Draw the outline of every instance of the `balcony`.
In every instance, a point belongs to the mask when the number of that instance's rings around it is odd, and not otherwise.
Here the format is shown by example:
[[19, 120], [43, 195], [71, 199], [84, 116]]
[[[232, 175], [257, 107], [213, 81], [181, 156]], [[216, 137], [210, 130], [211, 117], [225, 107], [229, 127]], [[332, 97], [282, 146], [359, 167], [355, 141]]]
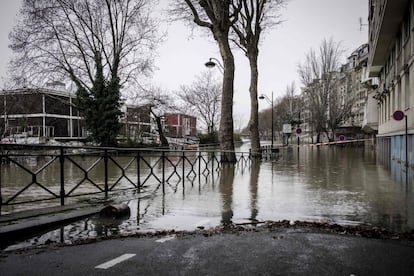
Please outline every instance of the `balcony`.
[[379, 9], [374, 16], [378, 18], [372, 21], [372, 25], [378, 22], [376, 26], [370, 26], [370, 28], [376, 32], [371, 34], [372, 40], [370, 50], [371, 50], [369, 64], [370, 77], [378, 77], [379, 73], [386, 62], [389, 54], [389, 50], [391, 45], [394, 41], [403, 20], [404, 16], [407, 11], [407, 6], [411, 2], [408, 0], [402, 0], [394, 1], [386, 0], [383, 10]]

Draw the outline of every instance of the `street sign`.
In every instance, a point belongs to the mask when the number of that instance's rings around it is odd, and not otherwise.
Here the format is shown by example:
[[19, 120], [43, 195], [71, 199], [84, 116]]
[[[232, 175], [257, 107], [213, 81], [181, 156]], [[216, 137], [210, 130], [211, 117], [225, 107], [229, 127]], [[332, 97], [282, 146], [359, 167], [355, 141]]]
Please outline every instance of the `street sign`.
[[345, 141], [346, 137], [344, 135], [340, 135], [339, 138], [340, 141]]
[[287, 134], [291, 134], [292, 132], [291, 124], [283, 124], [283, 133]]
[[405, 116], [404, 112], [403, 112], [399, 110], [398, 110], [394, 112], [393, 115], [394, 120], [398, 121], [402, 120]]
[[296, 131], [296, 132], [299, 136], [302, 132], [302, 129], [301, 128], [297, 128]]

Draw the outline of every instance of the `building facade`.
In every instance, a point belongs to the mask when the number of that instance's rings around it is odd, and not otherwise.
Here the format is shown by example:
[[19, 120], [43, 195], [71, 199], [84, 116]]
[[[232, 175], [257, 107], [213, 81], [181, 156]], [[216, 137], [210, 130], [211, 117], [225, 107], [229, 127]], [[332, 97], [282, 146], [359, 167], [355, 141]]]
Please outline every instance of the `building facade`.
[[37, 137], [45, 139], [51, 138], [64, 139], [68, 138], [75, 139], [85, 138], [86, 134], [83, 125], [83, 119], [73, 103], [74, 95], [62, 89], [57, 90], [51, 87], [42, 89], [30, 89], [26, 88], [13, 90], [3, 91], [0, 92], [0, 97], [2, 104], [0, 107], [0, 125], [2, 138], [12, 140], [21, 137]]
[[[76, 94], [66, 90], [63, 83], [54, 82], [46, 85], [46, 88], [32, 89], [27, 88], [3, 91], [0, 92], [0, 130], [2, 142], [9, 143], [43, 143], [50, 139], [62, 141], [85, 140], [88, 138], [89, 134], [85, 127], [82, 115], [75, 105]], [[133, 105], [123, 105], [121, 109], [123, 114], [121, 119], [122, 127], [119, 139], [123, 140], [127, 139], [135, 141], [152, 143], [157, 140], [155, 136], [151, 131], [154, 127], [152, 126], [151, 109], [150, 105], [139, 106]]]
[[197, 127], [196, 123], [197, 121], [195, 117], [188, 115], [177, 113], [164, 114], [165, 120], [166, 136], [174, 138], [184, 138], [189, 136], [193, 137], [197, 135]]
[[151, 121], [151, 105], [140, 105], [142, 106], [134, 105], [125, 105], [121, 108], [123, 115], [121, 122], [124, 125], [121, 131], [121, 135], [128, 140], [137, 141], [143, 142], [151, 138], [151, 129], [153, 129]]
[[[302, 113], [304, 134], [302, 136], [304, 141], [312, 142], [317, 141], [325, 142], [329, 137], [335, 141], [344, 139], [347, 140], [352, 140], [375, 137], [378, 128], [377, 107], [376, 101], [374, 98], [378, 80], [368, 75], [368, 68], [369, 46], [368, 43], [361, 45], [348, 56], [347, 61], [337, 72], [329, 72], [329, 83], [316, 79], [306, 87], [302, 89], [303, 108]], [[332, 87], [330, 92], [326, 96], [326, 110], [324, 114], [318, 114], [322, 108], [312, 108], [311, 98], [316, 96], [321, 97], [324, 85], [328, 85]], [[313, 122], [315, 114], [320, 117], [326, 117], [327, 124], [319, 127], [322, 129], [327, 129], [329, 133], [321, 133], [319, 139], [315, 138], [316, 132]], [[336, 119], [340, 121], [334, 130], [330, 129], [329, 122]]]
[[[381, 161], [386, 165], [390, 165], [393, 171], [400, 171], [406, 168], [404, 164], [409, 165], [413, 164], [413, 155], [414, 111], [414, 97], [413, 93], [414, 81], [413, 53], [414, 41], [412, 33], [413, 25], [413, 1], [409, 0], [388, 1], [384, 0], [369, 0], [369, 45], [370, 51], [368, 63], [369, 77], [378, 77], [378, 84], [373, 97], [377, 101], [378, 111], [378, 124], [377, 151]], [[393, 114], [397, 111], [401, 111], [406, 116], [401, 120], [395, 120]]]

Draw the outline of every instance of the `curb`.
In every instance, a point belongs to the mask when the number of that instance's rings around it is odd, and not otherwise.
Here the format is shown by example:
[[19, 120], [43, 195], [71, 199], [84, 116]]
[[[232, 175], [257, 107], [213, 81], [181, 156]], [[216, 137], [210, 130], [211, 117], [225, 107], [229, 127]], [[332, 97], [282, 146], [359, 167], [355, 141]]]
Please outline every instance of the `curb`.
[[60, 225], [99, 213], [102, 207], [94, 206], [87, 206], [89, 207], [61, 208], [54, 208], [53, 211], [48, 213], [40, 212], [37, 216], [33, 215], [28, 216], [22, 215], [9, 216], [0, 222], [0, 248], [4, 248], [17, 240], [21, 240], [39, 234], [39, 232], [50, 230], [50, 229]]

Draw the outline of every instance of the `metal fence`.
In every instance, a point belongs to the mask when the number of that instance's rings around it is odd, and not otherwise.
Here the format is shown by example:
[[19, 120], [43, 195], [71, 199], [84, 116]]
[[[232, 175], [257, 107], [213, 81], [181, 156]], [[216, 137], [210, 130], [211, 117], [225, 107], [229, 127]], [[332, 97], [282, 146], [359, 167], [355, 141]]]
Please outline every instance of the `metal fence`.
[[[167, 184], [174, 183], [198, 180], [202, 177], [208, 177], [220, 172], [222, 165], [220, 161], [220, 153], [214, 150], [204, 150], [178, 151], [155, 149], [92, 147], [42, 146], [24, 145], [12, 145], [4, 144], [0, 146], [1, 151], [0, 158], [1, 165], [0, 176], [0, 214], [5, 207], [38, 202], [56, 201], [63, 206], [69, 198], [90, 196], [99, 194], [103, 194], [102, 198], [106, 200], [112, 192], [132, 189], [139, 193], [155, 186], [155, 191], [162, 187], [162, 193], [165, 194]], [[250, 154], [245, 152], [237, 152], [237, 166], [245, 167], [250, 165]]]

